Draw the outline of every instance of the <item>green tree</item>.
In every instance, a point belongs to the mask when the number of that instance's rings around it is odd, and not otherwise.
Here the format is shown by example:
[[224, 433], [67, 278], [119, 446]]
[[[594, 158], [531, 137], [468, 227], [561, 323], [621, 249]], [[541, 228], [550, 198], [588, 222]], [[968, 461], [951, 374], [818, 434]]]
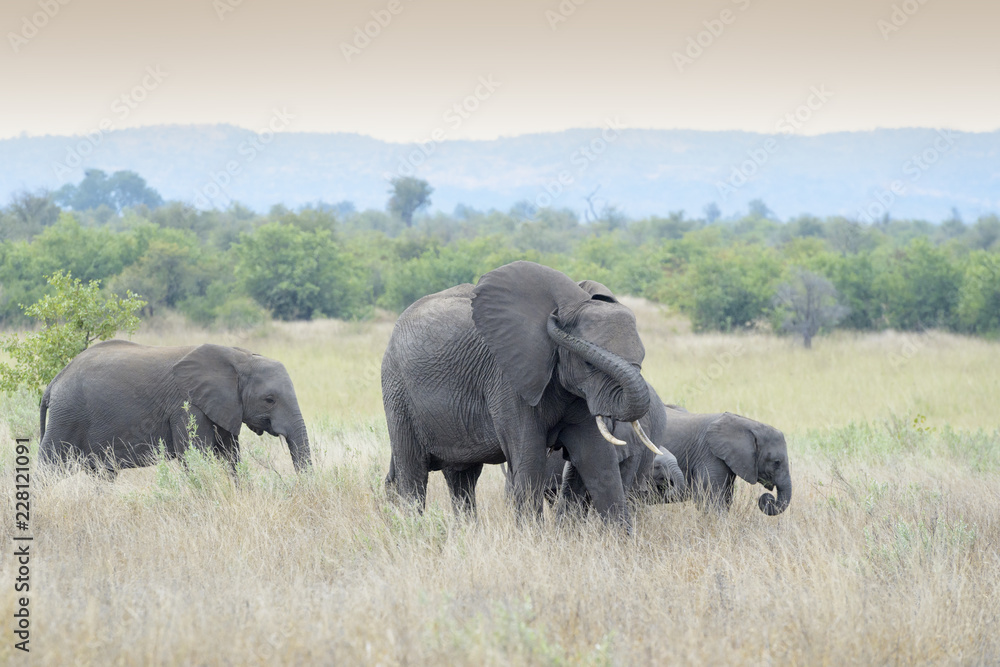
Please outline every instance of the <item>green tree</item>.
[[102, 281], [121, 272], [123, 268], [136, 260], [141, 254], [132, 233], [116, 233], [106, 227], [97, 229], [80, 226], [72, 213], [62, 213], [58, 222], [35, 237], [31, 242], [23, 241], [2, 244], [0, 252], [4, 259], [0, 264], [0, 323], [14, 323], [27, 321], [19, 304], [33, 303], [42, 297], [48, 288], [44, 276], [53, 274], [57, 271], [66, 271], [86, 282], [94, 280]]
[[870, 227], [866, 227], [855, 221], [848, 220], [842, 217], [829, 218], [825, 224], [825, 235], [832, 250], [845, 255], [851, 255], [874, 248], [876, 244], [876, 235]]
[[730, 331], [735, 329], [752, 327], [757, 321], [769, 315], [775, 292], [775, 285], [781, 273], [781, 265], [773, 250], [756, 244], [718, 249], [695, 258], [687, 268], [679, 284], [679, 289], [673, 296], [674, 305], [690, 317], [695, 331]]
[[399, 217], [407, 227], [411, 227], [414, 214], [430, 205], [430, 196], [433, 192], [433, 188], [424, 180], [413, 177], [397, 176], [390, 181], [390, 197], [387, 204], [389, 212]]
[[150, 225], [139, 230], [138, 245], [145, 247], [142, 255], [109, 282], [109, 287], [118, 294], [130, 290], [144, 295], [147, 302], [144, 312], [152, 316], [157, 309], [164, 307], [174, 308], [185, 299], [203, 294], [210, 279], [218, 270], [205, 259], [196, 238], [192, 233], [174, 229], [160, 229]]
[[418, 255], [391, 267], [385, 279], [384, 293], [378, 302], [381, 307], [400, 312], [419, 298], [459, 284], [475, 282], [482, 273], [519, 258], [521, 254], [504, 248], [501, 240], [497, 237], [484, 237], [470, 241], [460, 241], [448, 246], [434, 245], [424, 250]]
[[833, 262], [827, 273], [831, 278], [841, 297], [841, 301], [848, 308], [848, 312], [840, 323], [841, 327], [859, 330], [874, 330], [884, 326], [881, 297], [876, 291], [875, 285], [878, 281], [875, 277], [882, 268], [874, 262], [870, 251], [844, 256]]
[[342, 318], [357, 317], [365, 313], [371, 302], [363, 290], [367, 282], [363, 270], [341, 248], [328, 229], [305, 231], [292, 224], [268, 223], [251, 234], [244, 234], [234, 249], [237, 258], [236, 274], [250, 296], [280, 320], [309, 319], [317, 315]]
[[889, 326], [901, 330], [920, 330], [933, 327], [952, 327], [955, 323], [954, 316], [962, 280], [962, 273], [958, 263], [947, 248], [935, 247], [924, 237], [917, 237], [902, 249], [890, 251], [881, 255], [881, 261], [885, 262], [885, 268], [875, 276], [875, 293], [884, 305], [884, 315]]
[[751, 200], [748, 204], [748, 216], [754, 218], [769, 219], [773, 217], [773, 213], [761, 198]]
[[716, 202], [710, 202], [703, 207], [704, 219], [707, 224], [712, 224], [721, 217], [721, 211]]
[[5, 210], [0, 211], [0, 240], [15, 239], [29, 239], [55, 223], [59, 217], [60, 209], [54, 202], [52, 194], [44, 190], [33, 193], [25, 190], [12, 194], [10, 203]]
[[981, 335], [995, 335], [1000, 332], [1000, 253], [978, 250], [970, 254], [966, 261], [957, 310], [960, 329], [969, 333]]
[[995, 214], [981, 216], [971, 228], [971, 234], [970, 243], [973, 248], [988, 250], [997, 250], [1000, 245], [1000, 217]]
[[0, 390], [14, 391], [22, 387], [38, 392], [50, 382], [61, 369], [95, 340], [107, 340], [120, 331], [132, 333], [138, 328], [139, 320], [136, 313], [145, 304], [138, 295], [128, 292], [125, 299], [101, 296], [98, 280], [85, 284], [60, 271], [49, 277], [46, 282], [56, 290], [25, 310], [26, 314], [42, 322], [43, 328], [37, 333], [29, 334], [23, 339], [12, 334], [3, 341], [2, 348], [13, 360], [14, 366], [0, 363]]
[[157, 191], [149, 187], [144, 179], [135, 172], [125, 170], [116, 172], [110, 177], [101, 169], [86, 169], [84, 178], [78, 185], [66, 184], [55, 193], [55, 202], [78, 211], [91, 210], [106, 206], [119, 213], [125, 208], [142, 205], [153, 208], [163, 205], [163, 199]]
[[684, 218], [684, 211], [672, 211], [666, 219], [656, 216], [634, 222], [628, 226], [628, 234], [633, 238], [636, 245], [643, 245], [651, 241], [666, 240], [675, 240], [683, 238], [685, 234], [702, 226], [700, 221]]

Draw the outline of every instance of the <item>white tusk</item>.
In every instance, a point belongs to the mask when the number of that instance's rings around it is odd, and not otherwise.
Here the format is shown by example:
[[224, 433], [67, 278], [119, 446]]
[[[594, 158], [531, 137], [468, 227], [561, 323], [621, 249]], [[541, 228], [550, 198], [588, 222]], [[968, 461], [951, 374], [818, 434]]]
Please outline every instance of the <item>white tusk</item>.
[[601, 416], [597, 416], [596, 419], [597, 426], [602, 436], [608, 441], [613, 444], [621, 446], [628, 445], [625, 441], [618, 439], [611, 434]]
[[662, 453], [652, 442], [643, 430], [639, 422], [634, 420], [631, 424], [636, 434], [646, 447], [659, 456]]

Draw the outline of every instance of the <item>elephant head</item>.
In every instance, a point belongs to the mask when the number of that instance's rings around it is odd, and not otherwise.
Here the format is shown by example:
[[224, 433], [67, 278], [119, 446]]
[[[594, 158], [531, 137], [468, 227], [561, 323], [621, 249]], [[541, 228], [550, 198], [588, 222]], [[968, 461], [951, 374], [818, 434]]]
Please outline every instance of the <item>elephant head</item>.
[[[768, 491], [777, 490], [777, 499], [769, 493], [762, 494], [757, 501], [760, 510], [770, 516], [782, 513], [789, 505], [793, 493], [785, 438], [781, 431], [773, 427], [741, 416], [726, 412], [714, 418], [703, 432], [704, 443], [698, 450], [707, 449], [710, 454], [723, 461], [732, 472], [751, 484], [761, 483]], [[666, 458], [657, 457], [654, 467], [666, 464]], [[664, 477], [663, 473], [657, 475], [654, 468], [654, 479]]]
[[619, 421], [635, 422], [648, 411], [650, 400], [646, 384], [640, 373], [645, 350], [637, 332], [634, 314], [601, 285], [587, 281], [582, 286], [556, 270], [530, 262], [519, 261], [501, 267], [482, 276], [473, 293], [472, 314], [476, 329], [495, 358], [505, 378], [523, 400], [532, 406], [537, 406], [553, 380], [569, 393], [585, 400], [589, 411], [603, 427], [602, 416]]
[[242, 422], [259, 435], [266, 431], [271, 435], [285, 437], [296, 472], [301, 472], [311, 466], [310, 446], [307, 432], [290, 376], [281, 363], [243, 349], [210, 344], [205, 344], [195, 348], [173, 365], [172, 369], [175, 380], [191, 402], [213, 422], [234, 435], [238, 435]]

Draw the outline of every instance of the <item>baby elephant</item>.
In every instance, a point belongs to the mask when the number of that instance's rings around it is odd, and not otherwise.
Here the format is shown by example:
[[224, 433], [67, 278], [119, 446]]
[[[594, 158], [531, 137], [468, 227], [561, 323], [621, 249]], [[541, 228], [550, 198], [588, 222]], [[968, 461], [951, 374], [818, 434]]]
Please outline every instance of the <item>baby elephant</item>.
[[[645, 457], [643, 469], [635, 478], [630, 494], [651, 502], [673, 502], [693, 498], [701, 504], [728, 510], [732, 503], [734, 484], [737, 475], [752, 484], [760, 483], [768, 490], [777, 490], [777, 499], [767, 492], [759, 497], [758, 506], [766, 515], [778, 515], [791, 503], [792, 487], [785, 439], [781, 431], [773, 427], [732, 413], [695, 414], [678, 407], [664, 405], [662, 412], [651, 411], [641, 422], [654, 443], [674, 455], [687, 483], [687, 489], [677, 494], [672, 487], [669, 471], [673, 457], [666, 455]], [[575, 474], [572, 464], [564, 461], [555, 451], [549, 459], [546, 479], [549, 489], [560, 487], [565, 503], [582, 505], [586, 500], [586, 489]], [[630, 430], [617, 426], [614, 433], [616, 437], [626, 441], [628, 450], [640, 455], [645, 448]]]
[[[291, 379], [281, 363], [242, 349], [211, 344], [187, 347], [153, 347], [115, 339], [90, 347], [71, 361], [47, 386], [40, 406], [40, 461], [56, 465], [82, 454], [91, 470], [114, 477], [117, 469], [147, 466], [156, 461], [161, 441], [167, 458], [179, 457], [190, 444], [219, 455], [230, 463], [234, 471], [240, 457], [238, 438], [243, 422], [258, 435], [264, 432], [286, 438], [296, 472], [311, 467], [309, 440]], [[189, 443], [189, 420], [193, 418], [195, 438]]]

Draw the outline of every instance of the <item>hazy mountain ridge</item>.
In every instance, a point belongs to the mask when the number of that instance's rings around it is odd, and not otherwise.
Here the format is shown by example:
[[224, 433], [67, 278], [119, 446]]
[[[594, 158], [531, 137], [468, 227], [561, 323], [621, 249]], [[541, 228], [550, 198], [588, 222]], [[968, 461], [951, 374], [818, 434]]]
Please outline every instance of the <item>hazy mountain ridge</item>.
[[[877, 214], [879, 197], [888, 202], [891, 216], [941, 221], [955, 206], [966, 220], [1000, 209], [1000, 131], [988, 133], [941, 132], [931, 129], [900, 129], [804, 136], [682, 130], [579, 129], [482, 141], [451, 141], [423, 144], [396, 144], [350, 133], [278, 133], [272, 138], [229, 125], [165, 126], [121, 130], [87, 137], [46, 136], [0, 139], [0, 199], [19, 189], [55, 188], [82, 179], [83, 168], [136, 170], [166, 198], [224, 207], [233, 199], [261, 211], [278, 202], [292, 207], [310, 202], [352, 200], [359, 209], [385, 207], [388, 176], [414, 173], [434, 186], [433, 208], [450, 212], [458, 202], [481, 209], [507, 209], [518, 199], [583, 211], [585, 196], [600, 186], [595, 202], [615, 204], [633, 218], [681, 209], [698, 216], [705, 205], [715, 201], [725, 216], [744, 211], [749, 200], [760, 198], [782, 219], [805, 212], [820, 216], [839, 214], [855, 219], [864, 207]], [[743, 185], [724, 192], [719, 183], [739, 183], [739, 167], [749, 176]], [[895, 180], [904, 194], [891, 192]]]

